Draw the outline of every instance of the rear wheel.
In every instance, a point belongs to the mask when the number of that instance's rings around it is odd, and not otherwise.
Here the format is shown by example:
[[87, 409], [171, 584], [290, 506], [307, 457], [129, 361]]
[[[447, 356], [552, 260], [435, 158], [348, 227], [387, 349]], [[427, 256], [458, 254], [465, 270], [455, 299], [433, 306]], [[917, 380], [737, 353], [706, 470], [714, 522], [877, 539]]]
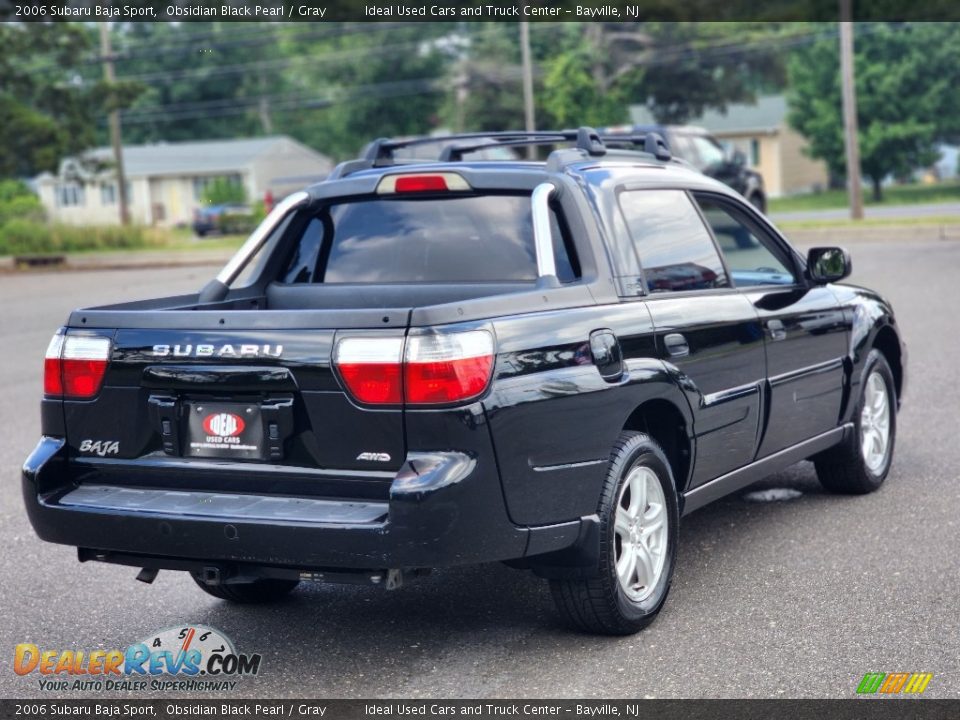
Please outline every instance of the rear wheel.
[[877, 490], [885, 480], [891, 466], [896, 433], [896, 391], [893, 375], [883, 353], [873, 349], [867, 358], [856, 411], [855, 431], [848, 440], [814, 458], [816, 470], [821, 484], [832, 492], [848, 494], [865, 494]]
[[624, 635], [635, 633], [653, 621], [665, 602], [672, 578], [677, 543], [678, 507], [674, 481], [667, 459], [658, 444], [646, 435], [631, 432], [623, 434], [614, 449], [600, 504], [600, 556], [596, 576], [585, 580], [551, 580], [551, 588], [554, 599], [564, 621], [575, 629], [601, 634]]
[[219, 599], [242, 604], [265, 603], [272, 602], [280, 599], [288, 594], [299, 585], [299, 581], [263, 578], [249, 582], [211, 585], [204, 582], [200, 576], [190, 573], [193, 579], [200, 588], [210, 595]]

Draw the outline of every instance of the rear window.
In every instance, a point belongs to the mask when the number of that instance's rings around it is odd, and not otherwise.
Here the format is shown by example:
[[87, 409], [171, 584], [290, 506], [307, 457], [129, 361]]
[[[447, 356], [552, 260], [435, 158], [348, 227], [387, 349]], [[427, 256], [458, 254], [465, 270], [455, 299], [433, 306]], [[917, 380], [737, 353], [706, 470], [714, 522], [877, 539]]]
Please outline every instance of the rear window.
[[[533, 281], [537, 277], [530, 197], [513, 195], [485, 195], [436, 198], [377, 198], [329, 205], [308, 222], [293, 250], [288, 265], [280, 280], [286, 283], [396, 283]], [[552, 226], [558, 278], [563, 283], [579, 278], [579, 270], [565, 225], [554, 211]]]

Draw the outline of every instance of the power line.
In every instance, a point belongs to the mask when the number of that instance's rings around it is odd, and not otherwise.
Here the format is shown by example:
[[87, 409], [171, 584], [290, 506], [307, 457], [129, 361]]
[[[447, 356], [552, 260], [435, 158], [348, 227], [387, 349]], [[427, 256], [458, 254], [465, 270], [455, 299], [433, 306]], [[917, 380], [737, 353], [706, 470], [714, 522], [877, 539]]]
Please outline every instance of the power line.
[[[443, 92], [447, 90], [442, 78], [432, 77], [352, 86], [332, 89], [324, 96], [302, 95], [266, 97], [272, 110], [299, 109], [317, 109], [355, 100], [373, 94], [380, 98], [395, 97]], [[184, 107], [164, 113], [162, 117], [157, 117], [162, 107], [141, 108], [123, 113], [123, 122], [138, 124], [210, 117], [213, 110], [217, 116], [242, 114], [256, 107], [265, 98], [259, 97], [197, 102], [191, 107]]]
[[[299, 32], [284, 34], [283, 39], [289, 41], [299, 41], [313, 39], [335, 38], [353, 34], [367, 34], [377, 32], [386, 32], [406, 23], [392, 22], [394, 23], [379, 23], [376, 27], [370, 24], [346, 23], [335, 29], [319, 29], [313, 28]], [[112, 59], [118, 63], [133, 60], [151, 60], [166, 55], [184, 53], [184, 44], [198, 44], [200, 40], [188, 39], [183, 41], [174, 40], [172, 44], [155, 45], [128, 52], [113, 52]], [[207, 35], [218, 39], [217, 43], [208, 44], [204, 49], [223, 50], [258, 46], [275, 42], [278, 34], [268, 31], [273, 24], [269, 24], [249, 33], [255, 37], [237, 40], [222, 33]], [[76, 59], [69, 70], [77, 71], [80, 67], [99, 65], [106, 60], [102, 56], [95, 54]], [[64, 71], [64, 67], [57, 62], [26, 69], [23, 74], [38, 74], [43, 72]], [[141, 44], [150, 38], [139, 38]]]

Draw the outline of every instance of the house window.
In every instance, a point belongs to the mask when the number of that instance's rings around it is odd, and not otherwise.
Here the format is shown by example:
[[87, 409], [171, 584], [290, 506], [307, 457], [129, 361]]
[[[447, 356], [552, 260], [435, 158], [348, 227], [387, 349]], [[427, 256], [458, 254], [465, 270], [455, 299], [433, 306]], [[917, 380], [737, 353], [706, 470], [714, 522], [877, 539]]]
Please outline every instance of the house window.
[[101, 205], [106, 206], [117, 204], [117, 186], [113, 183], [101, 183], [100, 188], [100, 193]]
[[760, 141], [756, 138], [752, 138], [750, 141], [750, 153], [749, 155], [751, 167], [758, 167], [760, 164]]
[[85, 204], [84, 190], [82, 185], [72, 183], [61, 184], [56, 187], [56, 195], [57, 205], [61, 207], [80, 206]]

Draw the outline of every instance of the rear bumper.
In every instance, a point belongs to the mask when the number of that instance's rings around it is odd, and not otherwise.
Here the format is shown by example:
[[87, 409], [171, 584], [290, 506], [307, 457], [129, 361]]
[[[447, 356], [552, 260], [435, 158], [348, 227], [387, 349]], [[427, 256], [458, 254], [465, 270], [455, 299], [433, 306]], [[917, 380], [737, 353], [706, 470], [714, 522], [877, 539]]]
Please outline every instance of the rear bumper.
[[576, 543], [581, 531], [581, 520], [542, 527], [517, 527], [508, 518], [499, 480], [491, 457], [472, 457], [458, 452], [410, 453], [392, 483], [388, 503], [327, 500], [284, 501], [266, 496], [213, 493], [176, 493], [168, 490], [104, 487], [68, 483], [66, 452], [62, 439], [44, 437], [23, 466], [22, 490], [29, 518], [41, 540], [82, 548], [81, 557], [154, 567], [187, 569], [212, 564], [242, 574], [243, 568], [289, 568], [298, 570], [428, 568], [515, 559], [560, 550]]

